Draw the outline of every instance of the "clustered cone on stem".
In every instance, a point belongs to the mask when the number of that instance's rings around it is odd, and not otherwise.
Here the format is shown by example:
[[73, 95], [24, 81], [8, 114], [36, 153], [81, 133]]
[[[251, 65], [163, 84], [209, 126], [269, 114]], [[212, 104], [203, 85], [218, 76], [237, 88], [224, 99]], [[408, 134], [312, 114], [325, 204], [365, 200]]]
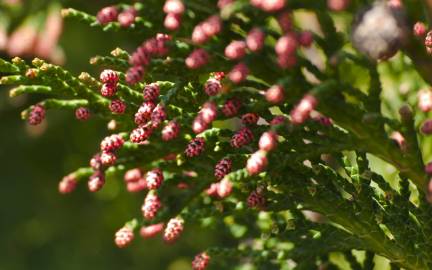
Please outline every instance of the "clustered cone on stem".
[[127, 227], [123, 227], [115, 233], [115, 243], [119, 248], [123, 248], [127, 246], [132, 242], [134, 238], [134, 234], [132, 229]]
[[170, 219], [166, 225], [164, 233], [163, 238], [165, 242], [170, 244], [175, 242], [180, 236], [182, 233], [184, 229], [184, 220], [178, 217]]
[[145, 198], [144, 203], [141, 208], [143, 215], [144, 218], [148, 220], [152, 220], [156, 215], [158, 211], [162, 206], [161, 202], [159, 198], [155, 193], [149, 192]]

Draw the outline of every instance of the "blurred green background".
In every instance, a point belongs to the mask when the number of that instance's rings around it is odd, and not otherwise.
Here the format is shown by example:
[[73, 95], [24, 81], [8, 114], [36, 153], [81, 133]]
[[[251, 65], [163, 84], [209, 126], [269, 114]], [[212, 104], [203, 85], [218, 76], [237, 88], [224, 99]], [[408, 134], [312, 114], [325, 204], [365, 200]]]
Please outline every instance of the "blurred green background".
[[[60, 195], [57, 190], [58, 183], [64, 175], [81, 166], [86, 166], [93, 153], [97, 151], [99, 142], [107, 133], [106, 124], [95, 119], [85, 122], [76, 121], [72, 112], [56, 111], [49, 111], [43, 127], [31, 128], [20, 118], [20, 112], [28, 106], [38, 101], [38, 96], [9, 99], [7, 88], [0, 88], [0, 169], [1, 173], [0, 202], [0, 269], [5, 270], [42, 269], [46, 270], [71, 269], [177, 269], [190, 269], [190, 262], [193, 256], [210, 245], [217, 244], [220, 238], [220, 233], [188, 227], [180, 241], [171, 246], [164, 245], [160, 237], [149, 240], [143, 240], [137, 235], [133, 244], [126, 249], [119, 250], [114, 244], [113, 239], [114, 234], [127, 220], [140, 215], [140, 209], [143, 199], [143, 194], [128, 194], [120, 179], [108, 179], [106, 187], [99, 194], [91, 194], [87, 191], [85, 183], [80, 184], [75, 192], [66, 196]], [[97, 54], [107, 54], [116, 47], [130, 49], [142, 42], [139, 37], [122, 34], [104, 33], [80, 23], [67, 20], [64, 25], [64, 31], [59, 43], [66, 55], [65, 67], [75, 74], [84, 71], [97, 72], [88, 63], [89, 58]], [[72, 7], [95, 14], [98, 9], [111, 3], [107, 1], [63, 1], [63, 6]], [[15, 19], [11, 24], [19, 24], [29, 13], [45, 9], [49, 1], [27, 1], [29, 6], [24, 10], [14, 11]], [[11, 58], [2, 52], [1, 57]]]

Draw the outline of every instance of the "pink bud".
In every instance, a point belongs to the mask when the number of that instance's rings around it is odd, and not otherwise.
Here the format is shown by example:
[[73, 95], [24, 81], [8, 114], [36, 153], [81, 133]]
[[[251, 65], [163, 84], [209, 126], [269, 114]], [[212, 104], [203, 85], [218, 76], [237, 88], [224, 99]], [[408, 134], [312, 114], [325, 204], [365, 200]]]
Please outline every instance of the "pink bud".
[[350, 4], [350, 0], [327, 0], [327, 5], [330, 10], [335, 11], [342, 11], [346, 9], [349, 5]]
[[185, 63], [188, 68], [192, 69], [196, 69], [206, 64], [207, 64], [209, 57], [208, 53], [203, 49], [200, 48], [195, 50], [186, 58]]
[[428, 162], [430, 163], [427, 163], [425, 167], [425, 171], [428, 175], [432, 175], [432, 162]]
[[179, 29], [179, 28], [181, 24], [181, 19], [180, 15], [174, 14], [175, 13], [170, 13], [166, 15], [164, 21], [164, 27], [169, 30], [173, 31]]
[[284, 94], [284, 90], [282, 86], [278, 85], [274, 85], [266, 91], [265, 96], [266, 99], [269, 103], [276, 104], [283, 102], [285, 98]]
[[209, 124], [215, 120], [217, 116], [217, 106], [214, 102], [210, 101], [208, 101], [203, 104], [202, 108], [199, 113], [205, 123]]
[[119, 14], [117, 19], [121, 27], [122, 27], [126, 28], [131, 26], [135, 21], [136, 14], [136, 10], [132, 8], [131, 8], [124, 11]]
[[118, 13], [117, 8], [114, 6], [109, 6], [100, 10], [97, 15], [97, 21], [102, 25], [104, 25], [110, 22], [112, 22], [116, 20]]
[[256, 190], [251, 192], [247, 199], [247, 203], [250, 208], [254, 208], [263, 209], [266, 203], [266, 200], [264, 196], [258, 191]]
[[198, 115], [194, 120], [192, 125], [192, 129], [195, 134], [197, 134], [201, 133], [207, 129], [208, 128], [208, 124], [204, 121], [201, 115]]
[[161, 186], [163, 181], [164, 181], [164, 178], [162, 170], [158, 168], [152, 170], [147, 172], [146, 177], [147, 188], [150, 189], [157, 189]]
[[257, 124], [257, 123], [259, 119], [259, 115], [255, 113], [247, 113], [243, 115], [242, 115], [241, 119], [243, 124], [246, 125], [252, 125]]
[[219, 182], [215, 183], [212, 183], [208, 189], [206, 190], [206, 194], [212, 197], [216, 197], [218, 196], [217, 191], [218, 185], [219, 187]]
[[110, 111], [116, 114], [123, 114], [125, 111], [127, 106], [126, 103], [119, 99], [114, 99], [116, 100], [112, 100], [109, 106]]
[[283, 36], [279, 38], [275, 46], [275, 50], [278, 55], [290, 55], [294, 54], [297, 48], [298, 44], [296, 36], [293, 32], [288, 32]]
[[421, 128], [421, 132], [426, 135], [428, 135], [432, 134], [432, 119], [428, 119], [430, 120], [427, 120], [422, 124]]
[[291, 31], [292, 27], [292, 16], [290, 12], [286, 11], [279, 15], [277, 19], [278, 23], [282, 30], [282, 32], [287, 33], [285, 32]]
[[222, 9], [230, 5], [236, 1], [234, 0], [218, 0], [217, 5], [219, 9]]
[[217, 15], [213, 15], [208, 18], [203, 22], [202, 23], [202, 27], [204, 32], [208, 37], [212, 37], [218, 34], [222, 29], [222, 22], [219, 16]]
[[406, 151], [406, 147], [407, 147], [405, 138], [403, 136], [400, 132], [396, 131], [390, 135], [390, 138], [394, 140], [398, 145], [402, 151]]
[[395, 9], [399, 9], [403, 7], [403, 5], [402, 0], [388, 0], [387, 5], [392, 8]]
[[277, 11], [281, 9], [285, 6], [285, 0], [263, 0], [261, 4], [261, 8], [265, 11], [269, 12], [273, 12]]
[[145, 219], [150, 220], [154, 218], [161, 207], [162, 206], [161, 202], [159, 198], [156, 194], [152, 193], [148, 193], [145, 198], [144, 203], [141, 208], [142, 213]]
[[44, 120], [46, 112], [44, 106], [39, 104], [33, 106], [28, 116], [28, 123], [31, 125], [37, 125], [41, 123]]
[[231, 98], [226, 101], [221, 110], [223, 114], [227, 117], [232, 117], [238, 114], [240, 107], [241, 109], [242, 104], [240, 100], [236, 98]]
[[120, 135], [116, 134], [112, 134], [112, 135], [105, 137], [101, 142], [100, 147], [101, 151], [105, 151], [108, 152], [117, 150], [123, 146], [124, 142], [124, 140]]
[[228, 77], [233, 83], [238, 84], [245, 80], [246, 79], [248, 74], [249, 74], [249, 70], [245, 63], [240, 63], [236, 65], [235, 65], [231, 71], [229, 72]]
[[115, 164], [117, 159], [116, 155], [114, 153], [110, 152], [103, 151], [100, 157], [102, 165], [107, 166], [111, 166]]
[[278, 143], [278, 137], [276, 133], [271, 131], [267, 131], [269, 132], [264, 132], [261, 136], [259, 140], [259, 149], [267, 152], [271, 151], [275, 149]]
[[217, 191], [217, 195], [221, 198], [224, 198], [229, 196], [231, 194], [233, 186], [230, 180], [229, 180], [225, 178], [218, 183], [216, 193]]
[[294, 67], [297, 63], [297, 56], [294, 54], [290, 55], [278, 55], [277, 58], [279, 66], [284, 69], [289, 69]]
[[143, 178], [142, 178], [135, 182], [128, 182], [126, 186], [128, 192], [138, 192], [143, 190], [147, 188], [147, 184], [145, 179]]
[[61, 194], [66, 194], [71, 192], [76, 188], [76, 184], [77, 184], [75, 176], [72, 174], [65, 176], [59, 183], [58, 189]]
[[428, 111], [432, 110], [432, 91], [428, 89], [423, 89], [418, 92], [418, 107], [419, 107], [421, 111], [426, 112], [430, 112]]
[[183, 2], [180, 0], [167, 0], [164, 5], [163, 8], [163, 12], [167, 14], [171, 14], [180, 15], [184, 13], [185, 9]]
[[103, 172], [101, 171], [95, 171], [95, 173], [91, 176], [90, 177], [88, 183], [88, 187], [91, 192], [95, 192], [101, 189], [103, 186], [105, 182], [105, 177]]
[[172, 243], [176, 241], [180, 236], [184, 229], [184, 220], [180, 218], [174, 218], [170, 219], [166, 226], [163, 237], [165, 242], [168, 243]]
[[195, 257], [192, 263], [192, 269], [195, 270], [204, 270], [206, 269], [208, 265], [210, 260], [210, 256], [206, 253], [204, 252], [195, 256]]
[[117, 84], [119, 80], [119, 76], [117, 72], [113, 70], [109, 69], [104, 69], [100, 74], [100, 79], [102, 83], [111, 84], [115, 85], [116, 84]]
[[427, 29], [425, 24], [422, 22], [417, 22], [416, 24], [415, 22], [413, 29], [414, 35], [416, 35], [418, 37], [424, 37], [426, 33]]
[[258, 8], [262, 8], [262, 5], [263, 1], [266, 1], [264, 0], [250, 0], [250, 4]]
[[246, 44], [250, 51], [255, 52], [256, 52], [262, 49], [264, 45], [265, 33], [261, 30], [258, 28], [253, 28], [248, 34], [246, 38]]
[[170, 121], [162, 130], [162, 140], [164, 141], [168, 141], [174, 139], [179, 135], [180, 131], [180, 124], [179, 124], [175, 121]]
[[142, 80], [145, 71], [144, 67], [140, 66], [133, 66], [127, 70], [126, 77], [126, 81], [129, 85], [133, 85], [137, 83]]
[[140, 229], [140, 233], [141, 237], [145, 239], [154, 237], [162, 231], [164, 227], [164, 224], [162, 223], [157, 223], [159, 224], [148, 225], [150, 226], [143, 227]]
[[242, 58], [246, 53], [246, 43], [243, 41], [232, 41], [225, 49], [225, 56], [230, 59], [232, 60], [236, 60]]
[[215, 166], [214, 174], [216, 178], [216, 179], [220, 180], [224, 178], [225, 176], [231, 172], [232, 168], [232, 160], [228, 158], [222, 158]]
[[192, 39], [193, 43], [198, 44], [202, 44], [206, 42], [209, 38], [206, 33], [205, 33], [203, 28], [201, 24], [200, 24], [196, 26], [195, 27], [192, 33]]
[[266, 155], [266, 152], [264, 151], [259, 150], [251, 155], [250, 157], [247, 161], [246, 169], [250, 175], [255, 175], [260, 173], [266, 169], [268, 162]]
[[270, 122], [270, 125], [280, 125], [286, 123], [287, 120], [285, 116], [281, 115], [277, 115], [279, 116], [275, 116]]
[[308, 94], [303, 97], [301, 101], [297, 104], [291, 112], [291, 119], [293, 124], [301, 124], [309, 117], [311, 112], [313, 111], [317, 104], [318, 103], [317, 99], [313, 96]]
[[429, 49], [432, 47], [432, 31], [428, 31], [430, 32], [427, 32], [424, 42], [424, 43], [428, 50]]
[[123, 248], [127, 246], [131, 243], [134, 238], [134, 235], [133, 230], [127, 227], [124, 227], [115, 233], [115, 243], [119, 248]]
[[75, 110], [75, 115], [76, 119], [83, 121], [85, 121], [89, 119], [90, 117], [90, 110], [88, 108], [84, 107], [80, 107]]
[[132, 182], [136, 182], [140, 180], [141, 179], [143, 175], [142, 176], [142, 172], [139, 168], [135, 168], [127, 171], [126, 172], [124, 175], [124, 181], [128, 183]]
[[218, 95], [222, 88], [222, 84], [221, 84], [220, 80], [213, 78], [209, 78], [206, 82], [204, 86], [204, 89], [207, 95], [212, 96]]
[[313, 36], [312, 32], [308, 31], [304, 31], [300, 33], [298, 37], [298, 40], [301, 46], [306, 47], [310, 47], [312, 44], [313, 40]]

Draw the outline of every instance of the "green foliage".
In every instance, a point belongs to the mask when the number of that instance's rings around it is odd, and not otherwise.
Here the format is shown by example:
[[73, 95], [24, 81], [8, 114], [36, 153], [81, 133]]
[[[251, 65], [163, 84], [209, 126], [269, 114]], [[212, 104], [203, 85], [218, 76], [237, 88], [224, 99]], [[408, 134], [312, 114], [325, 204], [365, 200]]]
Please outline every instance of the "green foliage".
[[[251, 7], [246, 0], [240, 0], [222, 12], [224, 32], [201, 47], [212, 53], [210, 62], [201, 69], [191, 70], [184, 67], [184, 58], [196, 47], [189, 39], [193, 26], [218, 10], [213, 0], [203, 5], [196, 1], [187, 0], [182, 29], [172, 34], [169, 56], [152, 59], [142, 82], [130, 86], [126, 81], [129, 53], [117, 47], [110, 55], [92, 57], [90, 63], [98, 68], [112, 68], [118, 72], [120, 79], [116, 96], [127, 104], [126, 114], [116, 115], [109, 110], [110, 99], [98, 94], [102, 83], [89, 73], [74, 74], [61, 67], [37, 58], [29, 63], [17, 57], [10, 61], [0, 60], [1, 84], [17, 86], [9, 91], [11, 97], [28, 94], [41, 94], [44, 98], [40, 103], [49, 111], [59, 109], [73, 110], [84, 106], [90, 108], [92, 115], [107, 121], [116, 121], [115, 132], [127, 138], [134, 126], [133, 116], [143, 101], [142, 90], [147, 83], [157, 82], [161, 89], [160, 103], [167, 108], [167, 119], [176, 119], [182, 126], [181, 136], [170, 142], [161, 141], [158, 129], [149, 140], [150, 144], [137, 144], [127, 141], [117, 153], [117, 163], [104, 170], [109, 181], [119, 181], [128, 169], [139, 167], [146, 171], [158, 166], [164, 171], [165, 182], [157, 192], [163, 206], [154, 220], [148, 221], [138, 215], [126, 224], [133, 229], [161, 222], [180, 216], [185, 220], [186, 230], [195, 224], [231, 233], [230, 244], [225, 247], [207, 247], [214, 268], [220, 263], [222, 269], [233, 269], [231, 262], [251, 264], [257, 269], [335, 269], [347, 268], [336, 263], [342, 261], [352, 269], [373, 269], [379, 255], [389, 260], [393, 269], [432, 269], [432, 236], [431, 206], [428, 201], [428, 178], [424, 171], [424, 159], [430, 158], [430, 150], [423, 149], [430, 144], [418, 138], [417, 125], [427, 117], [420, 110], [403, 107], [399, 116], [392, 102], [415, 104], [416, 90], [425, 84], [419, 76], [430, 82], [428, 67], [420, 58], [427, 57], [425, 52], [415, 50], [420, 42], [413, 40], [393, 59], [386, 63], [372, 63], [350, 48], [346, 33], [339, 33], [333, 13], [327, 11], [323, 1], [290, 1], [289, 6], [295, 16], [305, 11], [316, 20], [320, 31], [315, 36], [314, 50], [324, 55], [321, 66], [314, 63], [305, 50], [298, 51], [298, 64], [290, 69], [282, 69], [277, 66], [272, 48], [280, 34], [280, 29], [272, 23], [274, 16]], [[267, 155], [269, 163], [265, 171], [257, 175], [250, 175], [244, 165], [256, 148], [257, 139], [249, 146], [237, 149], [230, 146], [229, 141], [238, 125], [235, 119], [219, 116], [212, 127], [197, 135], [191, 130], [191, 124], [204, 102], [209, 99], [202, 89], [211, 72], [228, 71], [234, 64], [222, 56], [223, 48], [233, 39], [244, 38], [247, 32], [256, 24], [264, 28], [267, 36], [263, 52], [247, 55], [244, 59], [251, 71], [246, 81], [238, 85], [225, 81], [228, 92], [210, 99], [220, 105], [228, 98], [235, 97], [244, 101], [241, 113], [256, 112], [266, 124], [276, 115], [288, 115], [303, 96], [312, 94], [319, 102], [315, 110], [332, 119], [334, 124], [324, 126], [312, 118], [299, 125], [290, 122], [277, 125], [262, 124], [253, 129], [255, 139], [268, 129], [280, 136], [278, 147]], [[127, 31], [145, 41], [160, 32], [162, 3], [151, 1], [134, 5], [140, 15]], [[204, 191], [215, 181], [213, 174], [214, 165], [225, 156], [233, 160], [233, 171], [224, 177], [235, 186], [230, 196], [222, 200], [209, 197]], [[62, 11], [63, 16], [106, 31], [124, 31], [117, 22], [100, 25], [95, 16], [69, 8]], [[277, 83], [287, 90], [285, 102], [276, 106], [266, 102], [259, 91]], [[188, 158], [183, 152], [188, 142], [196, 136], [206, 139], [205, 151], [198, 157]], [[249, 193], [259, 189], [267, 201], [263, 209], [251, 209], [246, 203]], [[69, 174], [80, 184], [93, 174], [94, 169], [83, 167]], [[409, 81], [411, 88], [403, 95], [395, 94], [390, 83], [401, 84], [397, 79]], [[391, 137], [392, 132], [399, 132], [405, 141], [399, 146]], [[362, 6], [361, 1], [353, 1], [349, 11], [354, 12]], [[393, 175], [377, 170], [390, 166], [396, 171]], [[409, 13], [411, 21], [420, 20], [417, 13]], [[172, 152], [176, 155], [174, 160], [163, 159]], [[187, 184], [187, 189], [176, 188], [179, 183]], [[343, 255], [343, 259], [333, 260], [335, 254]], [[307, 23], [299, 21], [297, 27], [306, 27]], [[21, 115], [28, 119], [30, 108]], [[129, 6], [121, 3], [120, 8], [124, 9]], [[412, 4], [406, 3], [410, 12]]]

